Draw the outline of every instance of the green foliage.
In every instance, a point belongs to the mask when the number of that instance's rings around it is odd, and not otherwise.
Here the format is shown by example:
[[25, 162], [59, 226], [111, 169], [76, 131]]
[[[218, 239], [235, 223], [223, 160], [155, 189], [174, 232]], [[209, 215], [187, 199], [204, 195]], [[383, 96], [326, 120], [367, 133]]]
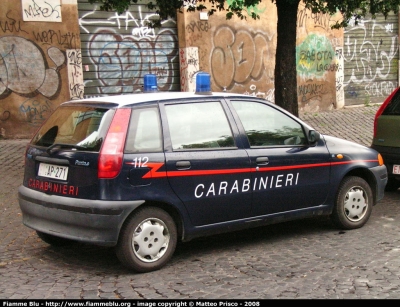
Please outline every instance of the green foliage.
[[366, 106], [370, 106], [371, 102], [371, 100], [370, 95], [366, 95], [366, 97], [364, 99], [364, 105]]
[[[93, 4], [96, 3], [101, 3], [100, 10], [106, 11], [115, 10], [119, 14], [121, 14], [128, 10], [130, 5], [143, 2], [150, 10], [155, 10], [159, 17], [159, 19], [147, 22], [147, 26], [152, 27], [160, 27], [163, 20], [166, 20], [170, 17], [175, 18], [178, 10], [179, 12], [183, 6], [183, 0], [156, 0], [154, 4], [152, 1], [136, 0], [89, 0], [89, 3]], [[199, 4], [197, 8], [192, 5], [188, 8], [188, 11], [192, 11], [198, 9], [204, 9], [204, 6], [200, 5]]]
[[343, 18], [341, 21], [337, 21], [332, 27], [337, 29], [342, 27], [346, 27], [351, 19], [354, 19], [355, 24], [369, 13], [374, 19], [378, 13], [382, 13], [386, 18], [390, 12], [398, 13], [400, 2], [400, 0], [332, 0], [326, 1], [302, 0], [305, 4], [306, 8], [310, 9], [314, 13], [324, 13], [332, 15], [338, 12], [342, 14]]
[[[131, 4], [142, 3], [152, 10], [154, 9], [159, 16], [159, 19], [148, 21], [146, 25], [150, 27], [161, 27], [161, 22], [170, 18], [176, 18], [177, 12], [182, 12], [183, 8], [190, 12], [197, 11], [208, 10], [208, 14], [211, 15], [218, 11], [226, 11], [226, 17], [229, 21], [234, 15], [242, 19], [246, 19], [247, 15], [254, 19], [261, 19], [255, 8], [262, 0], [189, 0], [185, 1], [185, 8], [183, 0], [155, 0], [155, 2], [143, 0], [89, 0], [90, 4], [100, 3], [100, 10], [107, 11], [114, 10], [119, 14], [121, 14], [128, 10]], [[205, 6], [209, 3], [209, 7]]]
[[[197, 11], [208, 10], [208, 14], [211, 15], [218, 11], [226, 11], [226, 19], [232, 19], [234, 15], [241, 19], [246, 19], [248, 15], [251, 19], [260, 19], [260, 15], [256, 8], [259, 3], [263, 1], [270, 1], [276, 4], [277, 0], [189, 0], [184, 2], [183, 0], [155, 0], [155, 2], [144, 0], [89, 0], [90, 4], [101, 3], [100, 9], [105, 11], [114, 10], [120, 14], [128, 10], [130, 5], [142, 2], [150, 9], [154, 9], [159, 16], [159, 20], [153, 20], [147, 24], [151, 27], [161, 27], [161, 21], [171, 18], [176, 18], [176, 14], [183, 9], [190, 11]], [[350, 20], [354, 19], [356, 24], [363, 17], [367, 14], [371, 14], [373, 18], [379, 13], [383, 14], [386, 18], [389, 12], [399, 13], [400, 0], [327, 0], [323, 1], [309, 0], [302, 0], [305, 6], [314, 13], [324, 13], [332, 15], [339, 12], [343, 15], [343, 19], [337, 22], [332, 27], [336, 29], [347, 26]], [[278, 0], [286, 5], [297, 5], [297, 1], [291, 0]]]

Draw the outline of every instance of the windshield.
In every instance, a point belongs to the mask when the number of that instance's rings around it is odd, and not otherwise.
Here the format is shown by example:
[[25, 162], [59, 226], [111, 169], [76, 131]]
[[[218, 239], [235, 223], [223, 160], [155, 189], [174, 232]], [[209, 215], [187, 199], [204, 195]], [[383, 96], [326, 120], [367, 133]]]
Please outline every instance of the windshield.
[[38, 146], [67, 148], [83, 150], [94, 151], [98, 151], [107, 132], [114, 110], [103, 108], [80, 106], [63, 106], [56, 109], [45, 123], [41, 127], [33, 138], [31, 143]]

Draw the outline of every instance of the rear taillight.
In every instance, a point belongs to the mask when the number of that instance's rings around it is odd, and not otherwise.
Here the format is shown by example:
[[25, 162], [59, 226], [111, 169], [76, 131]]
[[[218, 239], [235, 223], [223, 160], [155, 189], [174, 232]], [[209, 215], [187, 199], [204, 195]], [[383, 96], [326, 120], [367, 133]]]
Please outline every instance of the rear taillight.
[[117, 176], [121, 170], [122, 166], [124, 145], [126, 140], [127, 130], [131, 113], [131, 109], [118, 109], [115, 114], [112, 121], [99, 155], [98, 168], [98, 178], [105, 179], [109, 179], [113, 178]]
[[377, 134], [377, 121], [379, 117], [383, 112], [387, 106], [391, 101], [393, 97], [399, 89], [399, 87], [395, 90], [389, 95], [381, 106], [376, 113], [374, 119], [373, 136], [375, 138]]

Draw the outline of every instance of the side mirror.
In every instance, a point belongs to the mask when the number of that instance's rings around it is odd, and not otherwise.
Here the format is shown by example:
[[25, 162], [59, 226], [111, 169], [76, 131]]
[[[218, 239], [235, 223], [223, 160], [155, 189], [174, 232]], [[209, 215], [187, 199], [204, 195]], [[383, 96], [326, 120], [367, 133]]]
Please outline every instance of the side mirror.
[[308, 134], [308, 140], [310, 144], [310, 145], [315, 146], [316, 144], [320, 139], [320, 133], [314, 130], [310, 130]]

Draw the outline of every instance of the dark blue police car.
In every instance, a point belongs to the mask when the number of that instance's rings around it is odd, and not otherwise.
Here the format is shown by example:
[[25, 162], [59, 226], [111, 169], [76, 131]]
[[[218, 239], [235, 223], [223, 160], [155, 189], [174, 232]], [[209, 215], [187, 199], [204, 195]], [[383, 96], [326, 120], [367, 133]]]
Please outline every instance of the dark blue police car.
[[19, 190], [19, 202], [25, 225], [36, 230], [39, 237], [49, 244], [58, 245], [77, 241], [116, 247], [117, 256], [124, 265], [139, 272], [145, 272], [160, 269], [171, 259], [178, 241], [187, 241], [197, 237], [284, 221], [327, 214], [340, 229], [353, 229], [361, 227], [369, 220], [373, 206], [384, 197], [384, 189], [387, 182], [387, 171], [379, 152], [364, 146], [334, 137], [322, 135], [298, 118], [266, 100], [246, 95], [210, 92], [208, 74], [198, 73], [198, 86], [203, 92], [156, 92], [69, 101], [60, 105], [34, 136], [26, 149], [24, 181]]

